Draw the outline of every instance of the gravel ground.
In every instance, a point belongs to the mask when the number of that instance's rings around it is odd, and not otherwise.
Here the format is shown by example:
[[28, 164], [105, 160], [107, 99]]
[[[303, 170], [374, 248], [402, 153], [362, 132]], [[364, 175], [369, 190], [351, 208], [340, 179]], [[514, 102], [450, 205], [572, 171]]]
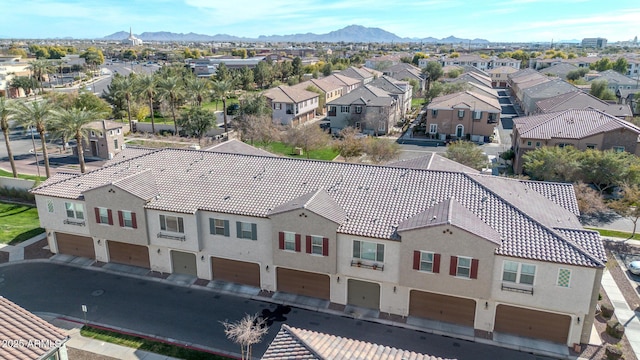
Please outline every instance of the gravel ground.
[[35, 259], [45, 259], [49, 258], [54, 255], [48, 249], [44, 249], [48, 244], [46, 238], [37, 242], [25, 247], [24, 256], [26, 260]]
[[119, 359], [101, 355], [96, 354], [89, 352], [69, 347], [67, 347], [69, 360], [117, 360]]
[[0, 251], [0, 263], [5, 263], [9, 261], [9, 254], [8, 252]]

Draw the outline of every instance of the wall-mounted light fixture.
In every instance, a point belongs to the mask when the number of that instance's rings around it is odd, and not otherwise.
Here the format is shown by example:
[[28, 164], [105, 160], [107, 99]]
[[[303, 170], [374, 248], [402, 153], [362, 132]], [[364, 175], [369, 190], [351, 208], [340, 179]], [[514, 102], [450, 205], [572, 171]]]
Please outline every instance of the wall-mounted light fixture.
[[488, 309], [488, 303], [486, 300], [485, 305], [485, 309]]
[[161, 249], [157, 249], [157, 253], [160, 254], [161, 254]]
[[579, 323], [580, 325], [581, 320], [580, 317], [577, 317], [576, 321], [578, 325]]
[[340, 281], [340, 277], [338, 275], [337, 279], [337, 283], [341, 282]]
[[101, 245], [101, 241], [99, 238], [97, 241], [98, 246], [99, 245]]
[[393, 292], [396, 293], [397, 291], [397, 289], [395, 285], [393, 288]]
[[269, 271], [269, 265], [266, 265], [266, 271]]
[[205, 256], [203, 254], [201, 257], [201, 261], [204, 261], [205, 260]]

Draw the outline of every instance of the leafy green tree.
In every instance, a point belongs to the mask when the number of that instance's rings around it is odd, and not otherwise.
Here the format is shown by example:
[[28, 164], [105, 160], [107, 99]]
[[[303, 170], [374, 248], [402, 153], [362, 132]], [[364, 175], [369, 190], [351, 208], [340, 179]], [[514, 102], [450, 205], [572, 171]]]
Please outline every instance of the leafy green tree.
[[365, 141], [365, 146], [364, 150], [367, 155], [368, 159], [373, 163], [378, 164], [392, 160], [398, 158], [400, 151], [400, 147], [395, 141], [388, 139], [384, 138], [380, 138], [368, 137]]
[[184, 98], [185, 93], [184, 88], [179, 78], [175, 76], [168, 77], [162, 78], [158, 81], [158, 94], [159, 98], [167, 102], [168, 100], [171, 111], [172, 117], [174, 122], [174, 126], [175, 134], [178, 135], [178, 125], [176, 119], [176, 108], [181, 100]]
[[86, 168], [84, 154], [84, 142], [88, 141], [90, 129], [86, 127], [87, 124], [99, 120], [107, 114], [98, 111], [84, 108], [73, 108], [71, 109], [60, 109], [52, 112], [52, 129], [54, 129], [54, 134], [64, 139], [75, 138], [77, 145], [77, 150], [81, 173], [86, 173]]
[[443, 74], [442, 65], [438, 62], [434, 61], [430, 61], [422, 71], [426, 78], [427, 82], [426, 87], [426, 91], [429, 92], [431, 85], [431, 83], [437, 81]]
[[16, 47], [16, 45], [15, 44], [11, 44], [10, 48], [7, 50], [7, 54], [10, 55], [19, 56], [23, 59], [26, 59], [28, 56], [27, 52], [24, 49]]
[[534, 150], [526, 152], [522, 157], [523, 161], [523, 168], [525, 173], [535, 180], [562, 182], [574, 182], [579, 179], [581, 170], [580, 159], [581, 152], [572, 146], [567, 146], [563, 147], [544, 147]]
[[605, 100], [615, 100], [616, 98], [615, 94], [608, 88], [608, 82], [605, 80], [596, 80], [591, 83], [591, 87], [590, 94], [600, 99]]
[[242, 85], [241, 86], [243, 90], [252, 90], [254, 82], [254, 75], [253, 71], [249, 68], [247, 67], [243, 67], [239, 72], [238, 82]]
[[233, 49], [231, 53], [232, 56], [236, 56], [241, 58], [242, 59], [248, 58], [247, 57], [247, 50], [243, 48], [238, 48], [240, 49]]
[[130, 61], [137, 60], [138, 56], [137, 51], [134, 49], [126, 49], [122, 54], [122, 58]]
[[0, 128], [3, 132], [5, 144], [12, 171], [13, 177], [17, 179], [17, 171], [15, 162], [10, 143], [9, 130], [9, 122], [13, 114], [12, 111], [12, 103], [5, 97], [0, 97]]
[[595, 70], [599, 72], [609, 70], [613, 68], [613, 63], [609, 58], [605, 57], [591, 64], [590, 65], [591, 70]]
[[634, 183], [638, 178], [638, 170], [640, 166], [639, 160], [633, 155], [626, 152], [616, 152], [612, 150], [603, 151], [592, 149], [588, 149], [579, 155], [580, 166], [580, 171], [578, 174], [583, 182], [593, 184], [601, 194], [605, 191], [623, 183]]
[[272, 114], [272, 110], [268, 103], [266, 99], [263, 95], [255, 94], [249, 94], [240, 102], [240, 116], [250, 115], [257, 116], [266, 116], [271, 118]]
[[[110, 85], [108, 86], [107, 97], [113, 96], [114, 100], [119, 99], [126, 104], [126, 110], [129, 123], [130, 130], [134, 129], [133, 128], [132, 117], [131, 104], [135, 95], [136, 91], [135, 86], [135, 81], [133, 77], [129, 76], [124, 77], [117, 74], [115, 75]], [[112, 103], [112, 105], [116, 106], [116, 103]]]
[[625, 58], [621, 57], [620, 56], [613, 64], [612, 69], [617, 72], [621, 74], [626, 75], [628, 70], [628, 62]]
[[301, 58], [296, 56], [293, 60], [292, 62], [293, 74], [295, 76], [299, 76], [303, 75], [303, 70], [302, 72], [303, 65], [302, 67], [302, 62]]
[[222, 63], [219, 63], [217, 69], [216, 68], [215, 80], [224, 81], [231, 81], [232, 77], [231, 73], [226, 64]]
[[72, 105], [73, 108], [92, 110], [98, 112], [102, 114], [108, 114], [111, 110], [110, 105], [103, 99], [102, 99], [91, 92], [84, 90], [74, 97]]
[[472, 142], [459, 140], [448, 144], [445, 156], [449, 159], [478, 170], [480, 170], [488, 165], [488, 160], [487, 155], [483, 153], [482, 148]]
[[223, 104], [223, 110], [224, 128], [226, 134], [228, 131], [227, 106], [227, 100], [229, 97], [233, 88], [230, 81], [221, 80], [217, 80], [212, 83], [212, 88], [214, 95], [214, 97], [221, 100]]
[[416, 52], [413, 57], [411, 61], [412, 64], [416, 66], [419, 66], [419, 60], [422, 59], [430, 57], [426, 54], [422, 52]]
[[90, 47], [86, 49], [86, 51], [81, 54], [80, 57], [85, 59], [85, 62], [90, 66], [95, 67], [104, 63], [104, 55], [101, 50], [95, 47]]
[[567, 80], [574, 81], [575, 81], [583, 77], [589, 72], [589, 68], [583, 67], [584, 68], [579, 68], [575, 70], [570, 71], [567, 75]]
[[452, 69], [447, 73], [447, 77], [453, 79], [454, 79], [460, 76], [461, 72], [460, 70], [456, 69]]
[[186, 134], [187, 136], [196, 137], [198, 138], [200, 144], [202, 139], [214, 123], [215, 115], [209, 111], [197, 106], [190, 106], [183, 112], [181, 117], [177, 120], [179, 125]]
[[625, 184], [622, 189], [623, 190], [621, 199], [613, 201], [609, 205], [613, 210], [621, 216], [630, 219], [633, 223], [633, 230], [628, 239], [634, 238], [636, 232], [638, 220], [640, 219], [640, 186], [637, 184]]
[[28, 95], [38, 88], [38, 83], [34, 78], [27, 76], [18, 76], [13, 78], [9, 84], [10, 88], [17, 89], [23, 89], [26, 95]]
[[[31, 128], [36, 130], [40, 136], [41, 143], [46, 174], [46, 178], [50, 177], [50, 169], [48, 153], [46, 145], [45, 133], [51, 118], [51, 113], [55, 106], [47, 100], [41, 100], [43, 101], [21, 102], [16, 105], [13, 111], [14, 117], [20, 125], [26, 128]], [[37, 160], [37, 151], [35, 151], [36, 158]]]
[[148, 101], [149, 111], [151, 118], [152, 129], [152, 133], [155, 134], [155, 122], [153, 106], [154, 98], [157, 93], [157, 82], [155, 77], [151, 74], [140, 75], [140, 76], [136, 78], [136, 83], [137, 93], [139, 97], [143, 98]]

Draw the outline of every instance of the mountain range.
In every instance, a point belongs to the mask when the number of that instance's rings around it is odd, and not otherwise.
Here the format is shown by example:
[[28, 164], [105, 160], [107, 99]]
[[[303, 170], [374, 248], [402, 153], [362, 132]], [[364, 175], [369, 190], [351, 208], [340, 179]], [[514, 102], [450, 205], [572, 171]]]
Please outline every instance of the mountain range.
[[[144, 41], [165, 42], [175, 41], [180, 42], [217, 42], [221, 41], [234, 42], [329, 42], [367, 43], [374, 42], [382, 43], [405, 42], [440, 43], [446, 44], [461, 43], [485, 44], [490, 42], [484, 39], [464, 39], [451, 36], [441, 39], [431, 37], [423, 38], [402, 38], [392, 33], [379, 28], [374, 28], [357, 25], [351, 25], [341, 29], [324, 34], [316, 34], [312, 33], [284, 35], [261, 35], [257, 38], [251, 38], [241, 37], [225, 34], [208, 35], [198, 34], [192, 32], [185, 34], [181, 33], [163, 32], [144, 32], [136, 36]], [[103, 40], [120, 40], [125, 39], [129, 36], [129, 32], [121, 31], [104, 37]]]

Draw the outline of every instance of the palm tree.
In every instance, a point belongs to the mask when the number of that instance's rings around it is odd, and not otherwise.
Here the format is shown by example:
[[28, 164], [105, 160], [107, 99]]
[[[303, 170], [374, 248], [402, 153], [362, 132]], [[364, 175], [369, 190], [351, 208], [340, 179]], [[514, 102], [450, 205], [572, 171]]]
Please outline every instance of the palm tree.
[[9, 133], [9, 120], [12, 116], [11, 107], [12, 103], [4, 97], [0, 97], [0, 127], [2, 130], [4, 136], [6, 148], [14, 178], [17, 178], [17, 171], [12, 151], [10, 144]]
[[202, 103], [210, 94], [210, 83], [205, 79], [195, 77], [191, 77], [186, 80], [186, 87], [189, 99], [191, 100], [193, 105], [200, 107]]
[[[46, 145], [45, 132], [47, 129], [51, 113], [54, 108], [54, 104], [45, 99], [41, 101], [34, 101], [27, 103], [24, 102], [18, 103], [14, 109], [14, 115], [18, 122], [24, 127], [28, 127], [36, 130], [40, 136], [46, 174], [46, 178], [50, 177], [50, 170], [48, 154]], [[35, 143], [32, 137], [32, 142], [34, 142], [34, 151], [37, 161], [37, 152], [35, 148]]]
[[125, 77], [117, 76], [113, 80], [109, 87], [110, 92], [112, 89], [114, 96], [121, 98], [125, 100], [127, 104], [127, 112], [129, 124], [130, 132], [133, 128], [131, 112], [131, 102], [133, 98], [135, 91], [135, 79], [130, 76]]
[[52, 126], [55, 130], [56, 135], [64, 139], [75, 138], [77, 145], [77, 149], [81, 173], [85, 173], [86, 169], [83, 146], [85, 140], [89, 139], [89, 129], [84, 126], [105, 116], [105, 114], [94, 110], [81, 109], [77, 108], [70, 109], [61, 109], [52, 112]]
[[178, 126], [177, 126], [175, 110], [177, 104], [184, 96], [184, 88], [181, 82], [177, 76], [169, 76], [158, 81], [158, 94], [161, 99], [168, 101], [171, 109], [172, 117], [174, 122], [175, 134], [178, 135]]
[[137, 85], [137, 91], [140, 96], [148, 100], [149, 109], [151, 117], [152, 133], [155, 134], [155, 123], [153, 107], [154, 96], [156, 95], [156, 78], [151, 74], [145, 74], [147, 75], [142, 75], [136, 79]]
[[28, 68], [32, 73], [34, 79], [38, 82], [41, 95], [43, 92], [43, 88], [42, 84], [44, 80], [44, 75], [51, 73], [51, 65], [48, 60], [44, 59], [38, 59], [30, 62]]
[[225, 134], [228, 132], [228, 126], [226, 106], [226, 101], [230, 93], [233, 89], [232, 82], [225, 80], [217, 80], [213, 82], [212, 87], [215, 97], [222, 100], [223, 104], [223, 114]]

